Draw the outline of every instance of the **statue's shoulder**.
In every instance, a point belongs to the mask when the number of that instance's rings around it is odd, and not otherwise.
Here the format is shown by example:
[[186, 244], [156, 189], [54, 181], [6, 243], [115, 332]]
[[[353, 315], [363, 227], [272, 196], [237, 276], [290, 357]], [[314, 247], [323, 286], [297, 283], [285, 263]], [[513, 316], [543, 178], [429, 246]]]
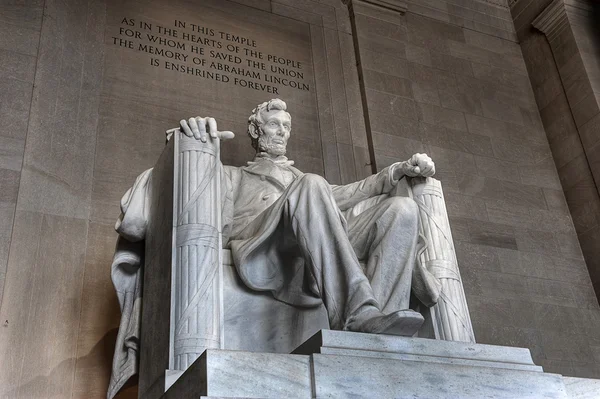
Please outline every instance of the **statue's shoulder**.
[[226, 176], [229, 181], [230, 181], [232, 186], [235, 187], [238, 185], [241, 179], [242, 173], [242, 169], [245, 167], [240, 167], [228, 165], [223, 165], [223, 169]]

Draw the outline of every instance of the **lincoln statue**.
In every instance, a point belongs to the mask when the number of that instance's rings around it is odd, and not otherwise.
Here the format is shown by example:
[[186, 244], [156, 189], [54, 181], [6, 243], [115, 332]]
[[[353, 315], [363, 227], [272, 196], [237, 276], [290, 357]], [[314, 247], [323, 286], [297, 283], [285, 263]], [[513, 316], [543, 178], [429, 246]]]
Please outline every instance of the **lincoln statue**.
[[[363, 180], [345, 185], [331, 185], [323, 177], [298, 170], [286, 156], [287, 143], [292, 131], [292, 121], [285, 102], [279, 99], [273, 99], [256, 106], [249, 118], [247, 131], [256, 152], [254, 159], [242, 167], [218, 166], [221, 178], [222, 236], [223, 247], [230, 248], [237, 273], [250, 290], [270, 292], [275, 299], [300, 308], [324, 305], [331, 329], [380, 334], [412, 336], [418, 331], [424, 320], [421, 314], [409, 308], [411, 295], [426, 307], [437, 303], [440, 291], [439, 281], [419, 262], [419, 255], [425, 244], [419, 233], [419, 216], [417, 204], [410, 198], [391, 195], [402, 177], [431, 176], [435, 173], [434, 163], [426, 154], [415, 154], [409, 160], [398, 162]], [[120, 236], [133, 245], [144, 238], [144, 222], [132, 207], [137, 194], [151, 170], [141, 175], [122, 200], [122, 214], [116, 226]], [[196, 117], [180, 121], [181, 131], [187, 136], [201, 141], [233, 139], [233, 132], [218, 131], [216, 119]], [[131, 350], [126, 335], [133, 328], [125, 327], [122, 321], [118, 340], [114, 368], [127, 365], [126, 356], [118, 356], [119, 350]], [[125, 296], [120, 295], [124, 318], [137, 318], [135, 304], [127, 305]], [[122, 275], [113, 267], [113, 278], [118, 292], [124, 292]]]

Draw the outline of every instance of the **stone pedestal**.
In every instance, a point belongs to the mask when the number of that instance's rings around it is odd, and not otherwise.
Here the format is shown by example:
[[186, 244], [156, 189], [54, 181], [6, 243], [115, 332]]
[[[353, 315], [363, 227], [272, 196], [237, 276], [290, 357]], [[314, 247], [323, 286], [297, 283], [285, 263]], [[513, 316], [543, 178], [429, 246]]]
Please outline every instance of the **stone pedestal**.
[[349, 397], [374, 398], [570, 398], [562, 376], [543, 372], [542, 368], [534, 364], [528, 349], [426, 339], [376, 335], [326, 330], [321, 330], [290, 355], [221, 350], [207, 350], [161, 398], [168, 399], [177, 398], [181, 399], [207, 397], [218, 398], [340, 398]]

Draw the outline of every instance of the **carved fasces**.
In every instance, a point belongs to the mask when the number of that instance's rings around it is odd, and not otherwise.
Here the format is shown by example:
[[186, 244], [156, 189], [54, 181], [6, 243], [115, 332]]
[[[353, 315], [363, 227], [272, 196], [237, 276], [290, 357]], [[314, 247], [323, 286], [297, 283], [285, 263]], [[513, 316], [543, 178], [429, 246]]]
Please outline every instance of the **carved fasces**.
[[439, 181], [433, 178], [418, 178], [410, 178], [413, 198], [419, 207], [420, 219], [420, 232], [427, 241], [427, 245], [421, 256], [421, 260], [430, 272], [441, 282], [442, 288], [438, 303], [431, 308], [433, 327], [436, 339], [470, 342], [475, 342], [474, 335], [458, 265], [441, 185]]
[[178, 129], [174, 133], [175, 144], [173, 241], [176, 249], [173, 253], [170, 369], [185, 370], [207, 349], [223, 349], [222, 271], [221, 248], [221, 208], [214, 205], [220, 203], [220, 140], [208, 137], [206, 142], [187, 136]]

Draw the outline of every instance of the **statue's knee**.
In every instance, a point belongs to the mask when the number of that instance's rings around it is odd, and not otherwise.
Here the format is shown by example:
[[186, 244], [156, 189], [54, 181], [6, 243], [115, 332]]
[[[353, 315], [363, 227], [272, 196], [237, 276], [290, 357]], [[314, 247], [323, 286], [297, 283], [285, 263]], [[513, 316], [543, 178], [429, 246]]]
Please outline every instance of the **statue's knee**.
[[413, 199], [406, 197], [390, 197], [385, 202], [387, 207], [386, 212], [389, 216], [384, 218], [397, 227], [405, 229], [412, 225], [416, 228], [418, 228], [419, 209], [416, 203]]
[[418, 215], [418, 207], [415, 201], [408, 197], [391, 197], [387, 199], [389, 210], [394, 213], [403, 214], [411, 214]]

